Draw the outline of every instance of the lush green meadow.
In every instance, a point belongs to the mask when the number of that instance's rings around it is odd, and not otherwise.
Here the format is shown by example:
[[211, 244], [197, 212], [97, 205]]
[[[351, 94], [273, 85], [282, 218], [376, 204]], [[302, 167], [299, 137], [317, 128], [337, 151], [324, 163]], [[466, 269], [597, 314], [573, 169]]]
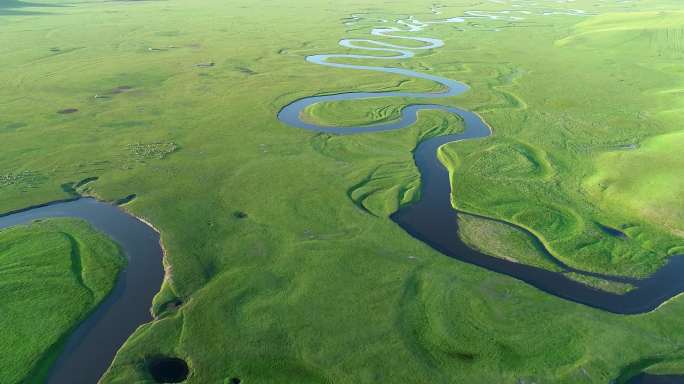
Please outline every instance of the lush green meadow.
[[[684, 207], [684, 178], [682, 174], [684, 166], [684, 131], [656, 136], [643, 141], [639, 147], [632, 150], [617, 150], [604, 153], [596, 158], [596, 172], [585, 181], [587, 189], [600, 208], [609, 212], [621, 213], [630, 220], [645, 220], [655, 223], [676, 236], [683, 237]], [[671, 254], [684, 252], [684, 248], [676, 246], [669, 250]], [[624, 177], [631, 174], [637, 177]]]
[[[399, 131], [339, 137], [298, 130], [277, 122], [276, 113], [292, 100], [315, 94], [364, 90], [435, 90], [434, 84], [390, 75], [317, 66], [303, 61], [307, 54], [353, 52], [337, 45], [339, 38], [366, 38], [378, 19], [414, 16], [426, 20], [463, 15], [464, 10], [509, 10], [511, 2], [454, 1], [443, 4], [439, 17], [430, 12], [432, 1], [414, 0], [371, 4], [357, 0], [240, 2], [231, 0], [106, 1], [0, 1], [0, 213], [69, 196], [68, 183], [97, 176], [88, 192], [108, 201], [136, 193], [127, 209], [150, 220], [161, 232], [170, 273], [152, 308], [159, 314], [165, 302], [178, 296], [185, 305], [140, 328], [123, 347], [102, 382], [109, 383], [151, 382], [143, 359], [160, 354], [183, 357], [192, 368], [188, 383], [225, 383], [240, 377], [244, 383], [603, 383], [644, 370], [684, 372], [683, 301], [676, 298], [650, 314], [619, 316], [558, 299], [511, 278], [449, 259], [407, 235], [387, 217], [399, 206], [418, 197], [420, 179], [411, 152], [424, 138], [461, 129], [460, 121], [436, 112], [423, 113], [416, 126]], [[476, 111], [494, 128], [491, 138], [446, 145], [441, 156], [452, 171], [454, 205], [462, 210], [516, 224], [534, 233], [556, 257], [578, 268], [628, 275], [647, 275], [684, 246], [679, 151], [684, 107], [679, 99], [684, 82], [682, 14], [678, 0], [627, 2], [578, 0], [570, 3], [542, 2], [519, 21], [470, 19], [466, 23], [434, 25], [419, 35], [444, 39], [446, 47], [390, 64], [461, 80], [473, 88], [459, 97], [434, 101]], [[462, 234], [471, 244], [499, 256], [550, 267], [524, 232], [467, 216]], [[395, 120], [406, 99], [315, 105], [306, 118], [325, 123], [373, 122]], [[583, 9], [597, 16], [542, 15], [542, 9]], [[625, 231], [627, 240], [609, 236], [599, 224]], [[355, 13], [367, 17], [355, 23], [348, 16]]]
[[3, 331], [0, 335], [0, 383], [32, 383], [41, 382], [51, 364], [60, 352], [60, 348], [71, 330], [97, 306], [111, 290], [125, 261], [117, 246], [103, 235], [96, 232], [86, 223], [73, 219], [52, 219], [0, 231], [0, 293], [3, 299], [0, 303], [0, 326]]

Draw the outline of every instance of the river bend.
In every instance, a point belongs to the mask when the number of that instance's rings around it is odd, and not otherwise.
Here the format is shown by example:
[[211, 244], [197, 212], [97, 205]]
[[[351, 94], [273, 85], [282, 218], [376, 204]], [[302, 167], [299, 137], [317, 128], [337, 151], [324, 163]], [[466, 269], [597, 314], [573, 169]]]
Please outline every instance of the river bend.
[[0, 229], [31, 222], [35, 220], [59, 217], [72, 217], [84, 220], [116, 242], [123, 250], [128, 262], [127, 266], [120, 274], [112, 291], [96, 309], [69, 335], [61, 353], [49, 371], [47, 384], [96, 384], [111, 363], [116, 353], [126, 340], [139, 326], [152, 320], [150, 309], [154, 295], [159, 291], [164, 277], [162, 262], [163, 252], [161, 247], [159, 234], [150, 226], [114, 205], [87, 198], [82, 198], [72, 201], [60, 202], [0, 216]]

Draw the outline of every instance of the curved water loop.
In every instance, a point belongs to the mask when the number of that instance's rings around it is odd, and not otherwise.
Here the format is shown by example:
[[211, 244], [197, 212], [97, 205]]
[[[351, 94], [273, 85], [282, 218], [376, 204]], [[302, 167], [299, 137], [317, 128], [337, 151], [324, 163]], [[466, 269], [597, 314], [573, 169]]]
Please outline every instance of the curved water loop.
[[[435, 49], [444, 46], [443, 40], [392, 34], [402, 32], [419, 32], [433, 24], [461, 22], [470, 17], [513, 18], [504, 14], [494, 16], [471, 12], [466, 17], [427, 22], [422, 22], [412, 18], [397, 21], [406, 28], [380, 27], [371, 30], [371, 36], [416, 41], [424, 44], [419, 47], [409, 47], [367, 39], [344, 39], [339, 42], [342, 47], [391, 54], [387, 57], [367, 54], [323, 54], [305, 57], [308, 62], [329, 67], [390, 73], [436, 82], [444, 87], [444, 92], [354, 92], [308, 97], [295, 101], [280, 110], [277, 118], [288, 125], [317, 132], [339, 135], [346, 135], [393, 130], [408, 127], [417, 121], [417, 112], [424, 110], [441, 110], [458, 116], [464, 121], [465, 132], [435, 137], [420, 143], [414, 152], [414, 158], [421, 175], [421, 200], [415, 203], [401, 208], [390, 217], [412, 236], [424, 242], [440, 252], [459, 260], [519, 279], [543, 291], [562, 298], [615, 313], [628, 314], [643, 313], [654, 309], [669, 299], [684, 291], [684, 256], [672, 256], [664, 267], [646, 279], [639, 279], [588, 272], [571, 268], [555, 258], [547, 250], [546, 255], [565, 271], [559, 273], [490, 256], [470, 248], [461, 241], [457, 234], [457, 211], [451, 206], [451, 186], [448, 172], [438, 159], [437, 153], [440, 146], [457, 141], [482, 138], [491, 135], [491, 129], [477, 114], [457, 108], [438, 104], [409, 104], [402, 109], [400, 120], [385, 123], [356, 126], [327, 126], [311, 123], [301, 119], [308, 107], [317, 103], [338, 101], [396, 97], [422, 99], [430, 99], [460, 95], [470, 89], [465, 84], [454, 80], [401, 68], [349, 64], [330, 61], [335, 59], [394, 60], [413, 58], [415, 51]], [[568, 272], [615, 282], [632, 284], [635, 288], [622, 295], [598, 290], [565, 277]]]
[[[459, 115], [470, 113], [459, 109], [442, 105], [426, 104], [422, 105], [416, 104], [407, 106], [402, 110], [401, 117], [399, 121], [367, 126], [342, 127], [336, 126], [324, 126], [306, 122], [301, 118], [305, 109], [311, 105], [323, 102], [394, 97], [417, 98], [430, 98], [454, 96], [461, 94], [468, 90], [468, 86], [458, 81], [401, 68], [381, 67], [330, 62], [329, 59], [362, 59], [383, 60], [412, 58], [415, 54], [414, 50], [427, 50], [442, 47], [444, 44], [442, 40], [432, 38], [389, 35], [394, 32], [415, 32], [421, 30], [429, 24], [406, 23], [409, 27], [406, 31], [396, 27], [376, 28], [371, 31], [371, 35], [416, 41], [426, 44], [419, 47], [407, 47], [366, 39], [343, 39], [338, 43], [343, 47], [373, 51], [394, 53], [394, 56], [380, 56], [353, 54], [335, 54], [315, 55], [306, 57], [307, 61], [316, 64], [339, 68], [376, 71], [395, 74], [432, 81], [441, 84], [446, 90], [439, 92], [353, 92], [309, 97], [298, 100], [284, 107], [278, 114], [278, 119], [288, 124], [313, 131], [338, 134], [352, 134], [364, 132], [373, 132], [399, 129], [415, 123], [417, 119], [417, 111], [422, 110], [435, 109], [447, 111]], [[490, 134], [489, 128], [482, 123], [480, 137]], [[463, 19], [454, 18], [444, 22], [462, 22]], [[378, 47], [368, 47], [357, 43], [371, 44]]]

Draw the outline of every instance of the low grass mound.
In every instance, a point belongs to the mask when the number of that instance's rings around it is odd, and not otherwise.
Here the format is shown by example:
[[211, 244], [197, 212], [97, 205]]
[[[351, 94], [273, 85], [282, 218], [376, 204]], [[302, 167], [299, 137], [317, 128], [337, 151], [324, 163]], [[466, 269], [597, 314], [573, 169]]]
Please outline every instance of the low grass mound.
[[678, 11], [649, 11], [645, 12], [613, 13], [594, 17], [576, 26], [575, 33], [557, 42], [558, 46], [579, 45], [589, 48], [608, 49], [622, 53], [626, 49], [636, 51], [643, 55], [654, 54], [662, 58], [681, 58], [684, 54], [684, 33], [681, 28], [684, 21], [684, 12]]
[[[609, 235], [605, 231], [606, 224], [624, 231], [620, 221], [616, 222], [613, 217], [603, 225], [596, 224], [607, 214], [595, 209], [574, 191], [559, 191], [558, 172], [549, 159], [549, 155], [539, 148], [524, 142], [492, 137], [480, 141], [451, 143], [440, 148], [440, 157], [443, 163], [451, 172], [452, 184], [452, 202], [455, 208], [504, 221], [523, 227], [537, 237], [552, 255], [572, 267], [590, 271], [638, 276], [644, 276], [652, 272], [666, 259], [669, 249], [677, 244], [670, 239], [665, 243], [654, 243], [639, 235], [648, 229], [642, 225], [627, 233], [636, 235], [626, 238]], [[527, 258], [521, 258], [519, 262], [528, 263]], [[649, 236], [655, 236], [653, 230], [648, 230]], [[538, 262], [531, 265], [541, 266]]]
[[624, 294], [635, 288], [633, 285], [627, 283], [623, 283], [605, 280], [595, 277], [580, 274], [572, 272], [564, 274], [568, 278], [577, 281], [589, 286], [605, 291], [618, 294]]
[[0, 335], [0, 382], [10, 384], [16, 383], [41, 382], [70, 332], [81, 321], [101, 302], [114, 286], [118, 274], [125, 264], [125, 260], [117, 245], [82, 221], [73, 219], [51, 219], [0, 231], [0, 294], [3, 299], [0, 303], [0, 327], [3, 331]]
[[304, 117], [307, 121], [328, 126], [354, 126], [386, 123], [400, 119], [402, 105], [396, 104], [388, 105], [386, 100], [373, 100], [353, 101], [348, 101], [326, 102], [314, 104], [308, 108]]
[[513, 141], [495, 144], [489, 147], [480, 153], [480, 157], [476, 161], [474, 166], [479, 168], [481, 173], [485, 177], [493, 177], [498, 178], [503, 177], [511, 179], [539, 177], [547, 177], [552, 173], [552, 169], [548, 161], [544, 152], [534, 147]]
[[596, 172], [584, 181], [584, 186], [594, 201], [604, 209], [625, 216], [641, 219], [662, 227], [677, 236], [684, 237], [684, 207], [681, 203], [684, 199], [684, 179], [681, 174], [684, 167], [684, 153], [680, 150], [684, 144], [684, 131], [657, 136], [643, 142], [639, 149], [626, 151], [613, 151], [600, 154], [595, 160]]

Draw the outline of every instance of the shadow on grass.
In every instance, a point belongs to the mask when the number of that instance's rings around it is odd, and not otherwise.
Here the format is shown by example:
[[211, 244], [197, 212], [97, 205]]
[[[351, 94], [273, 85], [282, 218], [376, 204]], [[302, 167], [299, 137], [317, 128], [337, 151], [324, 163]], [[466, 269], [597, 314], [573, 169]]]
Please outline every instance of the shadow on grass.
[[18, 0], [0, 0], [0, 16], [16, 16], [39, 15], [49, 15], [52, 13], [40, 12], [41, 11], [28, 10], [28, 8], [59, 8], [64, 7], [63, 5], [51, 4], [46, 4], [33, 2], [29, 2]]

